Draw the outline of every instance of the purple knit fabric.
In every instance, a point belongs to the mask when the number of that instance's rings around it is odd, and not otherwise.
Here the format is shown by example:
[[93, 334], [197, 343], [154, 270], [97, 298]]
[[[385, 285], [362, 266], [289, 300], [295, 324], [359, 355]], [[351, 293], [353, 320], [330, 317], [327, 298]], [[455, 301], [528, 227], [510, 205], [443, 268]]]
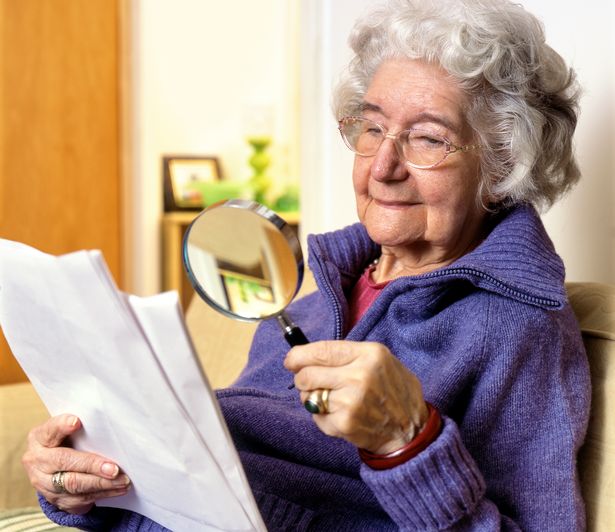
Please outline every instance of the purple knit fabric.
[[[576, 469], [576, 454], [584, 436], [588, 417], [590, 390], [588, 366], [575, 318], [566, 300], [563, 266], [533, 208], [521, 206], [499, 215], [490, 234], [478, 248], [449, 266], [421, 276], [400, 278], [390, 283], [358, 323], [349, 331], [347, 296], [366, 265], [379, 255], [379, 250], [359, 224], [328, 234], [310, 237], [310, 266], [320, 290], [292, 304], [288, 311], [310, 340], [342, 338], [382, 342], [420, 378], [426, 399], [438, 408], [446, 420], [440, 437], [413, 460], [387, 471], [373, 471], [360, 462], [355, 448], [345, 441], [323, 435], [300, 404], [297, 391], [289, 388], [293, 378], [281, 365], [288, 349], [275, 322], [263, 322], [255, 336], [248, 364], [234, 386], [218, 392], [219, 401], [268, 530], [503, 530], [571, 531], [584, 529], [584, 512]], [[86, 516], [71, 516], [41, 500], [47, 515], [61, 524], [99, 530], [163, 530], [151, 520], [126, 511], [96, 508]]]

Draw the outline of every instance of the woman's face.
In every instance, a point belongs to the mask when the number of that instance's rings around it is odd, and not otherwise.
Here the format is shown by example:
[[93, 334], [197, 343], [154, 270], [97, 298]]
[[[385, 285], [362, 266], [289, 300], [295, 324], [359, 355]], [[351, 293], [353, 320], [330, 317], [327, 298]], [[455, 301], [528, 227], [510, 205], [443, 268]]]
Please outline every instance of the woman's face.
[[[383, 254], [390, 250], [397, 256], [413, 257], [419, 264], [437, 267], [462, 255], [479, 242], [485, 211], [477, 205], [479, 150], [451, 154], [435, 168], [418, 170], [407, 165], [398, 155], [393, 141], [386, 138], [375, 157], [355, 156], [353, 172], [353, 181], [359, 218], [366, 227], [372, 239], [383, 246]], [[465, 119], [466, 96], [441, 68], [420, 61], [405, 59], [391, 59], [382, 63], [371, 82], [364, 99], [362, 115], [381, 124], [392, 134], [411, 128], [420, 129], [446, 138], [454, 145], [461, 146], [473, 143], [472, 133]]]

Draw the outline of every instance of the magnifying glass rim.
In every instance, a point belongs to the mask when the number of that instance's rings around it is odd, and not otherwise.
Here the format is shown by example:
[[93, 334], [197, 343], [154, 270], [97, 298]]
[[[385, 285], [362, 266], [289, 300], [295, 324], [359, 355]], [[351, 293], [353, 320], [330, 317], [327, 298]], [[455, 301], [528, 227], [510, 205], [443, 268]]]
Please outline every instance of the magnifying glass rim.
[[282, 234], [288, 243], [297, 265], [297, 281], [294, 292], [290, 298], [289, 303], [293, 300], [300, 288], [303, 280], [304, 268], [303, 255], [299, 241], [295, 233], [288, 223], [270, 209], [261, 204], [251, 200], [231, 199], [214, 204], [206, 208], [194, 218], [184, 234], [182, 246], [182, 257], [189, 281], [198, 294], [209, 306], [227, 316], [244, 322], [256, 322], [278, 316], [283, 313], [287, 305], [276, 312], [257, 317], [249, 317], [241, 316], [225, 308], [208, 296], [196, 279], [188, 255], [188, 238], [193, 227], [201, 217], [212, 210], [223, 207], [240, 209], [253, 212], [274, 225]]

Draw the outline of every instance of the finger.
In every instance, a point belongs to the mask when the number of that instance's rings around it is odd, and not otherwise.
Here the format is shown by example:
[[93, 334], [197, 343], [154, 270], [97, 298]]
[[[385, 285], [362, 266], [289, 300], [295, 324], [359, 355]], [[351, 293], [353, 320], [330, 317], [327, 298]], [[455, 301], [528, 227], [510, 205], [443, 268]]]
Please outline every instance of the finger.
[[373, 391], [365, 388], [360, 382], [355, 385], [345, 379], [342, 386], [336, 388], [324, 386], [305, 390], [301, 390], [300, 397], [301, 402], [304, 403], [309, 397], [311, 392], [316, 389], [325, 389], [329, 390], [327, 398], [327, 415], [345, 411], [347, 415], [352, 416], [372, 414], [372, 412], [378, 412], [379, 415], [387, 415], [382, 410], [382, 401]]
[[[352, 389], [360, 401], [367, 394], [372, 395], [371, 400], [377, 400], [381, 406], [390, 391], [391, 385], [396, 383], [385, 376], [391, 371], [387, 369], [386, 360], [381, 356], [387, 348], [378, 344], [372, 344], [380, 347], [365, 349], [359, 345], [360, 357], [342, 366], [324, 366], [312, 365], [301, 368], [296, 373], [294, 379], [295, 387], [301, 391], [308, 391], [318, 389], [329, 389], [333, 390], [346, 389]], [[391, 360], [396, 361], [389, 352], [387, 356], [390, 367]]]
[[318, 389], [325, 389], [334, 390], [346, 387], [360, 384], [362, 372], [360, 368], [356, 368], [348, 366], [335, 367], [315, 366], [308, 366], [299, 370], [294, 377], [294, 383], [296, 388], [302, 392], [307, 392]]
[[42, 424], [34, 428], [30, 433], [30, 437], [38, 444], [45, 447], [57, 447], [69, 436], [81, 428], [81, 424], [78, 417], [70, 414], [64, 414], [52, 417]]
[[99, 455], [93, 453], [77, 451], [70, 448], [56, 448], [53, 453], [53, 459], [48, 462], [49, 468], [47, 472], [64, 471], [77, 472], [100, 476], [104, 478], [111, 479], [116, 478], [119, 473], [119, 469], [118, 465]]
[[42, 490], [41, 493], [47, 501], [64, 511], [74, 514], [82, 514], [87, 513], [98, 500], [126, 495], [130, 490], [130, 486], [127, 487], [79, 495], [61, 494]]
[[312, 365], [334, 367], [347, 365], [357, 359], [367, 349], [373, 348], [375, 344], [364, 342], [342, 341], [321, 341], [294, 347], [289, 351], [285, 359], [284, 364], [287, 369], [295, 373], [304, 367]]
[[[118, 475], [115, 479], [107, 479], [88, 474], [70, 471], [65, 471], [63, 478], [63, 484], [65, 489], [68, 494], [78, 495], [82, 495], [110, 490], [124, 489], [130, 486], [130, 480], [127, 475], [123, 474]], [[51, 476], [49, 476], [48, 485], [51, 491], [55, 491], [51, 480]]]
[[44, 449], [34, 450], [25, 454], [22, 461], [26, 469], [34, 469], [46, 474], [52, 474], [57, 471], [69, 471], [85, 473], [96, 475], [109, 479], [115, 478], [119, 473], [119, 469], [118, 465], [106, 458], [93, 453], [79, 451], [66, 447], [58, 447], [54, 449]]
[[68, 471], [92, 474], [107, 479], [113, 479], [117, 477], [120, 471], [118, 465], [104, 457], [91, 453], [77, 451], [71, 448], [61, 447], [50, 449], [42, 447], [38, 448], [29, 448], [22, 458], [22, 463], [30, 478], [31, 483], [40, 489], [36, 482], [39, 475], [49, 476], [58, 471]]
[[[130, 484], [130, 481], [126, 475], [117, 473], [112, 477], [102, 477], [98, 474], [85, 473], [74, 469], [69, 469], [57, 463], [51, 466], [42, 466], [37, 464], [33, 467], [27, 469], [30, 481], [34, 488], [38, 490], [55, 491], [52, 481], [52, 475], [59, 471], [64, 471], [63, 482], [66, 490], [72, 493], [85, 493], [98, 491], [108, 489], [120, 488]], [[119, 470], [115, 464], [112, 465]]]

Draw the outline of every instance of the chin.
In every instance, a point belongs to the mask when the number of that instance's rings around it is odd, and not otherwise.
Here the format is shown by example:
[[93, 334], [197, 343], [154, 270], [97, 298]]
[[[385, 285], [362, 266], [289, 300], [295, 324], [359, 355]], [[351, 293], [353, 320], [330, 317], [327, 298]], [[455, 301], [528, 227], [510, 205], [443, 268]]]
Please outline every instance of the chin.
[[385, 226], [381, 226], [374, 224], [365, 224], [364, 224], [371, 239], [376, 243], [382, 246], [392, 247], [397, 246], [408, 245], [420, 240], [420, 232], [410, 232], [408, 227], [400, 228], [393, 228]]
[[386, 246], [397, 246], [411, 244], [422, 238], [425, 228], [424, 220], [416, 215], [408, 216], [408, 213], [390, 212], [379, 210], [376, 212], [366, 212], [361, 221], [365, 227], [371, 239], [378, 244]]

